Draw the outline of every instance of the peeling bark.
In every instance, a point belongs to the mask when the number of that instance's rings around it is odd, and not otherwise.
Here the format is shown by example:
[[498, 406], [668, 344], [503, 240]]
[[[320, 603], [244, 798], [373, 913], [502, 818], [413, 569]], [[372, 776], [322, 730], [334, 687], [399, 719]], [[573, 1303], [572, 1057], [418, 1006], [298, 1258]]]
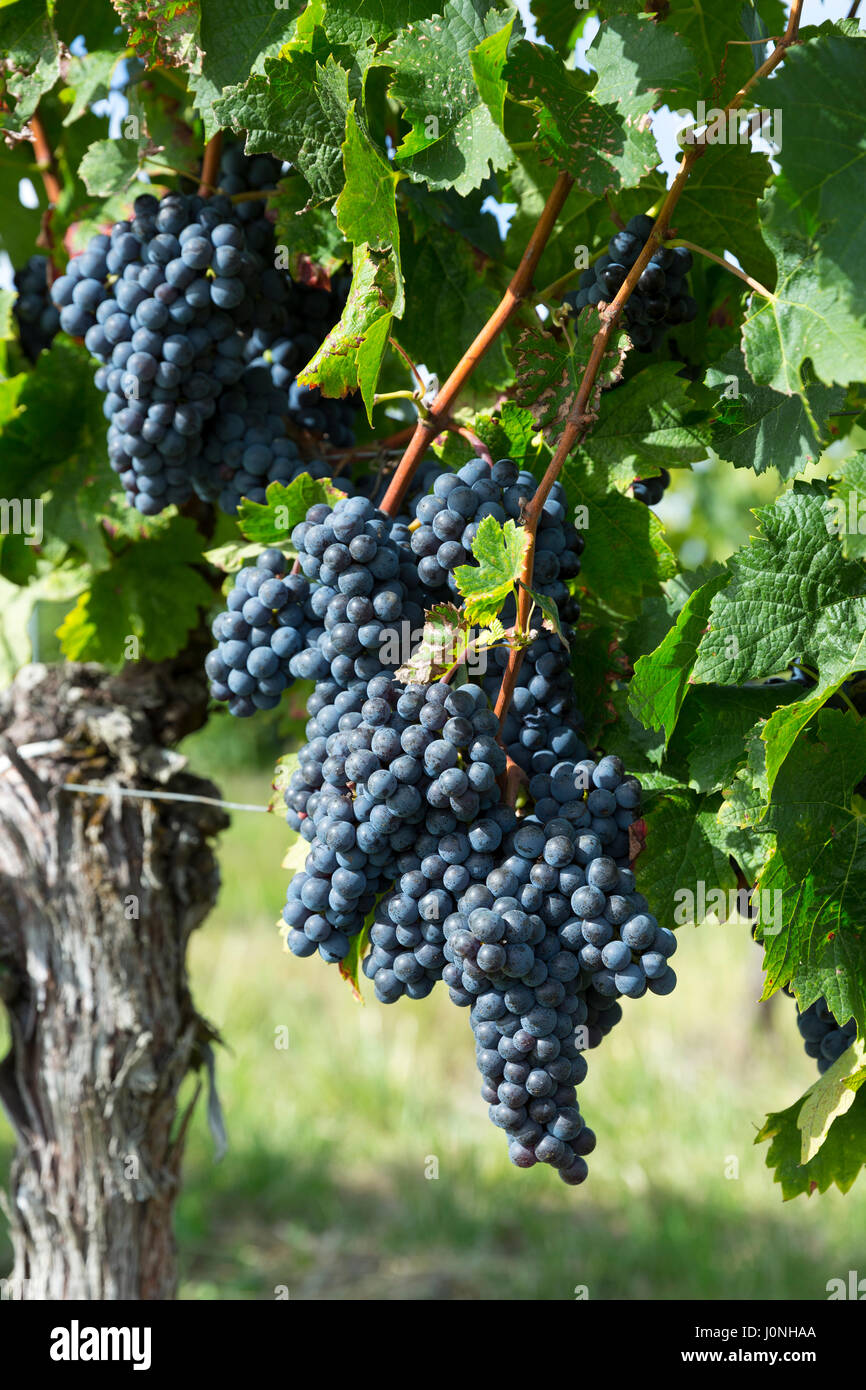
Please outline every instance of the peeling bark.
[[116, 677], [93, 665], [27, 666], [0, 699], [0, 992], [11, 1022], [12, 1049], [0, 1065], [0, 1099], [18, 1137], [7, 1212], [15, 1258], [11, 1294], [39, 1300], [148, 1300], [174, 1297], [177, 1276], [172, 1221], [188, 1117], [178, 1115], [178, 1091], [189, 1069], [200, 1066], [213, 1032], [193, 1007], [186, 974], [187, 940], [215, 902], [219, 875], [210, 838], [228, 823], [219, 807], [63, 791], [62, 783], [89, 783], [218, 796], [215, 786], [184, 771], [184, 759], [167, 746], [203, 722], [206, 706], [199, 653], [192, 651], [172, 664], [132, 666]]

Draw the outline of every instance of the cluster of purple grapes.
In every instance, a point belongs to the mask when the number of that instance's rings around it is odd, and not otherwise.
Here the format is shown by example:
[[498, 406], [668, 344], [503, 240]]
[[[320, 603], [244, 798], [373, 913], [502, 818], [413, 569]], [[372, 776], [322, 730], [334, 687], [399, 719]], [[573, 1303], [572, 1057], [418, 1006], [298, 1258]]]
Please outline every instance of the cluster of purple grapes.
[[[630, 338], [636, 350], [645, 352], [658, 351], [662, 346], [670, 328], [691, 322], [697, 315], [698, 304], [688, 292], [687, 276], [694, 260], [688, 248], [660, 246], [652, 255], [625, 307], [624, 315]], [[575, 315], [588, 305], [611, 301], [621, 287], [651, 233], [654, 223], [652, 217], [637, 215], [610, 239], [607, 252], [580, 276], [578, 289], [565, 295], [563, 301]]]
[[35, 361], [42, 350], [49, 348], [60, 326], [59, 313], [51, 301], [47, 277], [48, 261], [46, 257], [38, 254], [31, 257], [24, 267], [14, 273], [14, 283], [18, 294], [13, 307], [23, 351], [31, 361]]

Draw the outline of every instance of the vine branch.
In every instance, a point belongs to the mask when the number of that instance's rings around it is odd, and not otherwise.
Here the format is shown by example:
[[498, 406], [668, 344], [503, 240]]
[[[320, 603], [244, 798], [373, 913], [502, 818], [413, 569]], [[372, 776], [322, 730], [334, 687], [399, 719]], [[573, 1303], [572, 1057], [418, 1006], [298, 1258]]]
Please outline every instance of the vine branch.
[[221, 130], [215, 133], [207, 143], [204, 153], [201, 172], [201, 179], [198, 189], [199, 196], [207, 197], [217, 190], [217, 182], [222, 150], [223, 134]]
[[415, 470], [428, 446], [445, 426], [457, 396], [474, 369], [526, 297], [540, 258], [573, 184], [573, 178], [567, 173], [560, 173], [551, 192], [517, 269], [500, 303], [487, 323], [467, 349], [433, 401], [428, 418], [419, 421], [412, 439], [379, 507], [387, 515], [396, 515]]
[[[596, 379], [615, 326], [644, 269], [667, 231], [673, 211], [684, 189], [694, 164], [702, 157], [709, 146], [698, 137], [683, 155], [679, 170], [663, 202], [647, 241], [614, 298], [607, 306], [599, 306], [600, 327], [595, 336], [589, 359], [553, 458], [531, 502], [526, 507], [523, 520], [528, 539], [521, 569], [516, 630], [525, 631], [531, 604], [528, 588], [532, 581], [536, 532], [543, 507], [568, 455], [587, 432], [595, 418], [589, 408]], [[790, 46], [797, 40], [803, 0], [793, 0], [786, 31], [771, 54], [724, 108], [723, 116], [740, 107], [751, 88], [781, 62]], [[511, 650], [495, 708], [501, 727], [508, 712], [523, 658], [523, 648]]]
[[718, 264], [743, 281], [754, 291], [771, 301], [775, 301], [777, 296], [755, 279], [742, 270], [720, 256], [690, 241], [677, 237], [666, 244], [686, 248]]
[[47, 198], [52, 206], [57, 204], [61, 196], [61, 186], [56, 174], [53, 153], [40, 117], [35, 112], [29, 122], [31, 141], [36, 157], [37, 166], [41, 175]]

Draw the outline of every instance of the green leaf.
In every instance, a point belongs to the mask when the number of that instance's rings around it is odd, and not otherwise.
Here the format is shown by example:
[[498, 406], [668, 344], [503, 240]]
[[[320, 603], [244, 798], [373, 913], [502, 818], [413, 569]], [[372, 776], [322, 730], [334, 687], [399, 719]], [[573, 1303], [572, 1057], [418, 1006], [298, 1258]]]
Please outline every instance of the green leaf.
[[688, 732], [690, 785], [705, 793], [717, 791], [729, 785], [735, 772], [746, 756], [746, 737], [780, 705], [795, 702], [802, 688], [790, 682], [786, 685], [743, 687], [693, 686], [689, 696], [694, 722]]
[[676, 560], [664, 538], [662, 525], [651, 510], [633, 499], [608, 490], [604, 478], [586, 471], [575, 459], [567, 459], [561, 477], [577, 527], [586, 534], [587, 544], [582, 557], [581, 581], [593, 596], [599, 611], [621, 619], [633, 618], [640, 610], [645, 595], [658, 591], [659, 583], [671, 577], [676, 569]]
[[322, 22], [328, 39], [352, 48], [361, 48], [372, 39], [381, 44], [411, 24], [440, 12], [441, 4], [433, 0], [384, 0], [326, 0]]
[[[0, 6], [0, 52], [3, 56], [3, 75], [5, 83], [6, 100], [0, 106], [0, 129], [18, 135], [36, 110], [41, 97], [53, 87], [61, 74], [61, 49], [54, 30], [52, 16], [43, 0], [19, 0], [15, 3]], [[10, 109], [9, 97], [14, 100], [14, 108]]]
[[[753, 48], [744, 44], [732, 44], [732, 39], [753, 36], [737, 29], [735, 9], [724, 5], [695, 5], [677, 2], [670, 19], [695, 54], [700, 81], [699, 95], [726, 99], [734, 95], [754, 73]], [[771, 34], [780, 36], [785, 30], [786, 9], [781, 0], [760, 0], [761, 17]]]
[[602, 22], [587, 52], [587, 58], [599, 76], [592, 96], [600, 104], [617, 106], [626, 118], [637, 121], [658, 105], [674, 106], [676, 100], [699, 90], [700, 84], [693, 53], [674, 30], [653, 20], [649, 15], [615, 15]]
[[[758, 475], [773, 466], [784, 481], [793, 478], [819, 457], [828, 440], [825, 436], [826, 422], [831, 412], [841, 410], [845, 394], [840, 388], [828, 388], [817, 382], [803, 386], [803, 392], [809, 407], [808, 414], [799, 396], [788, 396], [754, 382], [750, 376], [740, 349], [734, 348], [706, 371], [705, 382], [717, 395], [711, 442], [716, 454], [741, 468], [751, 467]], [[815, 438], [812, 422], [818, 422], [822, 437]]]
[[99, 49], [80, 57], [74, 56], [70, 57], [65, 75], [66, 84], [74, 94], [70, 109], [63, 121], [63, 126], [69, 126], [86, 114], [92, 103], [108, 96], [112, 75], [121, 55], [120, 48], [110, 49]]
[[509, 519], [503, 526], [493, 516], [483, 517], [472, 545], [472, 554], [478, 562], [477, 566], [462, 565], [455, 569], [455, 578], [459, 592], [465, 600], [466, 617], [471, 624], [488, 625], [498, 614], [507, 597], [512, 593], [519, 575], [528, 543], [526, 530]]
[[815, 732], [799, 738], [778, 775], [762, 826], [776, 835], [776, 846], [761, 875], [760, 931], [765, 950], [766, 983], [763, 998], [790, 983], [803, 1009], [823, 995], [834, 1015], [842, 1025], [854, 1014], [861, 1036], [866, 1029], [866, 934], [862, 931], [866, 903], [866, 829], [862, 798], [854, 791], [866, 775], [866, 723], [854, 713], [825, 709], [818, 715]]
[[576, 186], [597, 198], [638, 184], [658, 164], [658, 151], [651, 131], [625, 117], [615, 107], [600, 105], [587, 89], [586, 75], [578, 71], [566, 69], [555, 51], [523, 41], [513, 49], [506, 71], [512, 96], [532, 104], [538, 115], [538, 137], [545, 151], [560, 169], [566, 170], [575, 178]]
[[147, 66], [186, 67], [193, 71], [200, 70], [201, 55], [198, 47], [199, 7], [198, 0], [188, 3], [176, 0], [149, 0], [145, 9], [140, 0], [112, 0], [112, 4], [128, 33], [129, 45]]
[[822, 256], [820, 242], [807, 240], [792, 227], [792, 214], [780, 204], [775, 189], [764, 202], [763, 237], [774, 254], [777, 270], [774, 298], [769, 301], [755, 295], [742, 331], [747, 368], [756, 382], [787, 394], [804, 394], [804, 364], [809, 358], [816, 376], [827, 385], [855, 382], [862, 376], [866, 347], [866, 318], [854, 309], [844, 283]]
[[570, 651], [570, 644], [564, 635], [557, 605], [554, 600], [537, 592], [528, 586], [524, 586], [535, 604], [539, 607], [543, 615], [542, 627], [556, 634], [566, 648]]
[[712, 892], [720, 890], [727, 895], [736, 888], [736, 877], [729, 863], [729, 833], [719, 824], [717, 798], [700, 798], [691, 792], [679, 791], [650, 795], [643, 817], [646, 827], [645, 845], [638, 859], [637, 870], [641, 890], [662, 925], [699, 925], [706, 912], [713, 912]]
[[79, 174], [89, 194], [102, 197], [126, 191], [137, 178], [143, 163], [137, 145], [134, 141], [106, 139], [91, 143], [79, 167]]
[[730, 582], [713, 600], [710, 629], [702, 640], [694, 670], [694, 680], [734, 684], [748, 678], [770, 676], [795, 661], [806, 661], [830, 676], [847, 669], [861, 651], [861, 635], [866, 624], [866, 572], [859, 562], [847, 560], [833, 531], [826, 493], [821, 486], [797, 484], [794, 490], [783, 495], [771, 506], [756, 510], [760, 534], [738, 551], [729, 562]]
[[[575, 321], [574, 345], [565, 338], [549, 334], [536, 319], [527, 319], [520, 331], [513, 352], [516, 380], [515, 397], [518, 404], [529, 408], [538, 426], [544, 430], [549, 443], [555, 444], [562, 432], [589, 361], [594, 337], [600, 325], [597, 311], [586, 310]], [[619, 379], [628, 343], [625, 330], [615, 328], [607, 345], [594, 383], [592, 395], [586, 412], [593, 417], [599, 409], [603, 389]]]
[[470, 629], [465, 619], [453, 604], [440, 604], [426, 613], [420, 642], [407, 661], [395, 671], [394, 679], [404, 683], [417, 683], [426, 684], [444, 675], [466, 650], [469, 638]]
[[[677, 362], [657, 362], [629, 377], [628, 382], [615, 391], [602, 392], [598, 408], [598, 420], [586, 442], [575, 454], [586, 467], [606, 474], [608, 481], [619, 487], [627, 487], [637, 476], [646, 476], [660, 468], [695, 462], [706, 457], [710, 434], [706, 411], [697, 401], [689, 382], [680, 375], [681, 367]], [[579, 317], [579, 323], [589, 316], [585, 311]], [[589, 326], [581, 332], [589, 334]]]
[[837, 508], [836, 519], [844, 555], [849, 558], [862, 560], [866, 559], [866, 483], [866, 453], [859, 452], [845, 461], [841, 477], [831, 483], [831, 490]]
[[655, 651], [637, 660], [629, 694], [629, 709], [646, 728], [664, 729], [667, 743], [672, 735], [689, 685], [697, 651], [707, 625], [711, 604], [728, 577], [722, 571], [689, 596], [678, 616], [675, 624]]
[[268, 211], [275, 215], [275, 238], [277, 245], [286, 247], [288, 252], [288, 270], [295, 280], [301, 278], [301, 267], [305, 256], [331, 275], [351, 257], [351, 248], [338, 227], [334, 203], [307, 207], [309, 189], [301, 176], [293, 175], [278, 182], [276, 194], [268, 199]]
[[862, 320], [866, 315], [866, 301], [862, 273], [862, 251], [852, 229], [852, 210], [866, 203], [866, 109], [861, 98], [866, 77], [866, 51], [860, 39], [823, 34], [793, 46], [771, 81], [764, 80], [754, 91], [755, 100], [781, 112], [784, 132], [778, 158], [782, 169], [774, 187], [774, 197], [784, 202], [802, 238], [817, 241], [819, 251], [816, 273], [823, 286], [848, 299], [851, 314]]
[[508, 457], [521, 469], [534, 470], [547, 455], [547, 451], [540, 438], [531, 412], [511, 401], [505, 401], [494, 414], [477, 415], [472, 422], [472, 427], [488, 448], [494, 458]]
[[328, 480], [314, 480], [308, 473], [303, 473], [287, 485], [277, 482], [270, 483], [266, 490], [266, 504], [257, 503], [244, 498], [238, 506], [238, 527], [244, 537], [265, 547], [273, 545], [287, 553], [293, 553], [290, 540], [291, 532], [297, 524], [304, 520], [310, 507], [323, 503], [331, 507], [345, 495]]
[[[337, 223], [344, 236], [355, 245], [368, 244], [372, 250], [381, 252], [390, 249], [398, 254], [400, 241], [396, 205], [396, 189], [401, 177], [376, 150], [360, 123], [354, 101], [349, 105], [346, 135], [342, 148], [345, 176], [345, 184], [336, 202]], [[403, 309], [401, 302], [397, 314]]]
[[[399, 339], [414, 361], [424, 363], [444, 378], [464, 347], [470, 344], [491, 316], [502, 295], [492, 275], [479, 272], [477, 252], [464, 240], [443, 227], [432, 225], [415, 244], [408, 238], [402, 255], [406, 282], [406, 305], [399, 331]], [[490, 394], [505, 388], [512, 380], [501, 336], [480, 360], [466, 387]]]
[[[490, 10], [484, 0], [447, 0], [439, 18], [409, 24], [393, 41], [383, 58], [395, 70], [389, 94], [404, 106], [404, 118], [412, 126], [394, 155], [401, 168], [433, 189], [453, 187], [458, 194], [466, 194], [479, 187], [491, 170], [505, 168], [514, 156], [484, 98], [491, 97], [501, 118], [502, 87], [501, 64], [515, 18], [513, 10]], [[473, 53], [481, 75], [485, 96], [477, 87], [473, 67]], [[484, 44], [495, 36], [495, 43]]]
[[184, 648], [189, 632], [198, 626], [202, 611], [211, 605], [213, 594], [205, 579], [193, 566], [201, 561], [201, 538], [192, 519], [176, 516], [156, 537], [138, 540], [117, 557], [111, 567], [95, 575], [88, 591], [83, 593], [58, 630], [64, 654], [70, 660], [98, 661], [112, 666], [121, 663], [130, 652], [130, 637], [138, 640], [139, 648], [134, 659], [165, 660]]
[[295, 165], [308, 181], [315, 202], [327, 201], [339, 193], [344, 181], [342, 151], [349, 100], [349, 74], [331, 55], [323, 65], [307, 52], [293, 52], [291, 56], [265, 60], [265, 75], [252, 75], [245, 84], [232, 87], [213, 105], [216, 118], [222, 125], [247, 133], [245, 149], [248, 154], [270, 153]]
[[[773, 259], [760, 237], [758, 206], [772, 172], [767, 156], [753, 149], [747, 143], [708, 145], [705, 153], [691, 169], [687, 183], [673, 215], [672, 236], [684, 238], [721, 256], [726, 252], [735, 256], [744, 270], [769, 288], [772, 284]], [[746, 288], [730, 275], [731, 294], [744, 293]]]
[[328, 335], [309, 363], [297, 376], [301, 384], [318, 386], [326, 396], [343, 396], [359, 388], [367, 410], [368, 418], [372, 418], [373, 405], [379, 374], [387, 347], [395, 306], [403, 295], [393, 254], [374, 252], [365, 244], [354, 249], [352, 284], [341, 319]]
[[[858, 1082], [856, 1092], [850, 1081], [847, 1089], [853, 1092], [853, 1101], [847, 1111], [836, 1118], [814, 1156], [804, 1163], [804, 1142], [809, 1130], [801, 1124], [801, 1115], [810, 1096], [842, 1062], [848, 1067], [847, 1052], [805, 1095], [784, 1111], [768, 1115], [766, 1122], [755, 1138], [755, 1143], [771, 1141], [766, 1157], [767, 1167], [774, 1171], [774, 1180], [781, 1185], [784, 1201], [800, 1195], [811, 1196], [815, 1190], [822, 1194], [833, 1184], [844, 1194], [849, 1191], [866, 1161], [866, 1092], [862, 1085], [862, 1070], [851, 1074]], [[836, 1090], [841, 1084], [835, 1077], [830, 1084]]]
[[271, 0], [246, 0], [242, 6], [229, 5], [223, 0], [201, 0], [200, 40], [203, 51], [200, 75], [193, 75], [191, 83], [205, 122], [205, 135], [208, 139], [218, 127], [212, 106], [230, 86], [244, 83], [251, 74], [262, 74], [266, 58], [278, 56], [281, 47], [293, 35], [298, 15], [304, 10], [304, 0], [286, 0], [278, 6]]

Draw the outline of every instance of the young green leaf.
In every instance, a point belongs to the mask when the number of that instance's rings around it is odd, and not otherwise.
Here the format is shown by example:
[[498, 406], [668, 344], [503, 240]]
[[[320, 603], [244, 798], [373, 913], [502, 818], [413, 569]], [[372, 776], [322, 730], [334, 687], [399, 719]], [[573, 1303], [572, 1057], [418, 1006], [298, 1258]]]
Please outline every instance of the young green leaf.
[[521, 569], [528, 542], [527, 532], [509, 519], [503, 526], [492, 516], [483, 517], [472, 545], [472, 554], [478, 562], [477, 566], [460, 565], [454, 572], [459, 593], [465, 600], [466, 617], [471, 624], [489, 625], [498, 614], [508, 596], [512, 594]]
[[275, 546], [287, 551], [291, 548], [290, 535], [295, 526], [304, 520], [309, 507], [322, 503], [332, 507], [345, 493], [328, 480], [314, 480], [309, 474], [303, 473], [287, 485], [277, 482], [269, 483], [266, 492], [266, 502], [262, 504], [243, 499], [238, 507], [238, 526], [243, 536], [261, 546]]

